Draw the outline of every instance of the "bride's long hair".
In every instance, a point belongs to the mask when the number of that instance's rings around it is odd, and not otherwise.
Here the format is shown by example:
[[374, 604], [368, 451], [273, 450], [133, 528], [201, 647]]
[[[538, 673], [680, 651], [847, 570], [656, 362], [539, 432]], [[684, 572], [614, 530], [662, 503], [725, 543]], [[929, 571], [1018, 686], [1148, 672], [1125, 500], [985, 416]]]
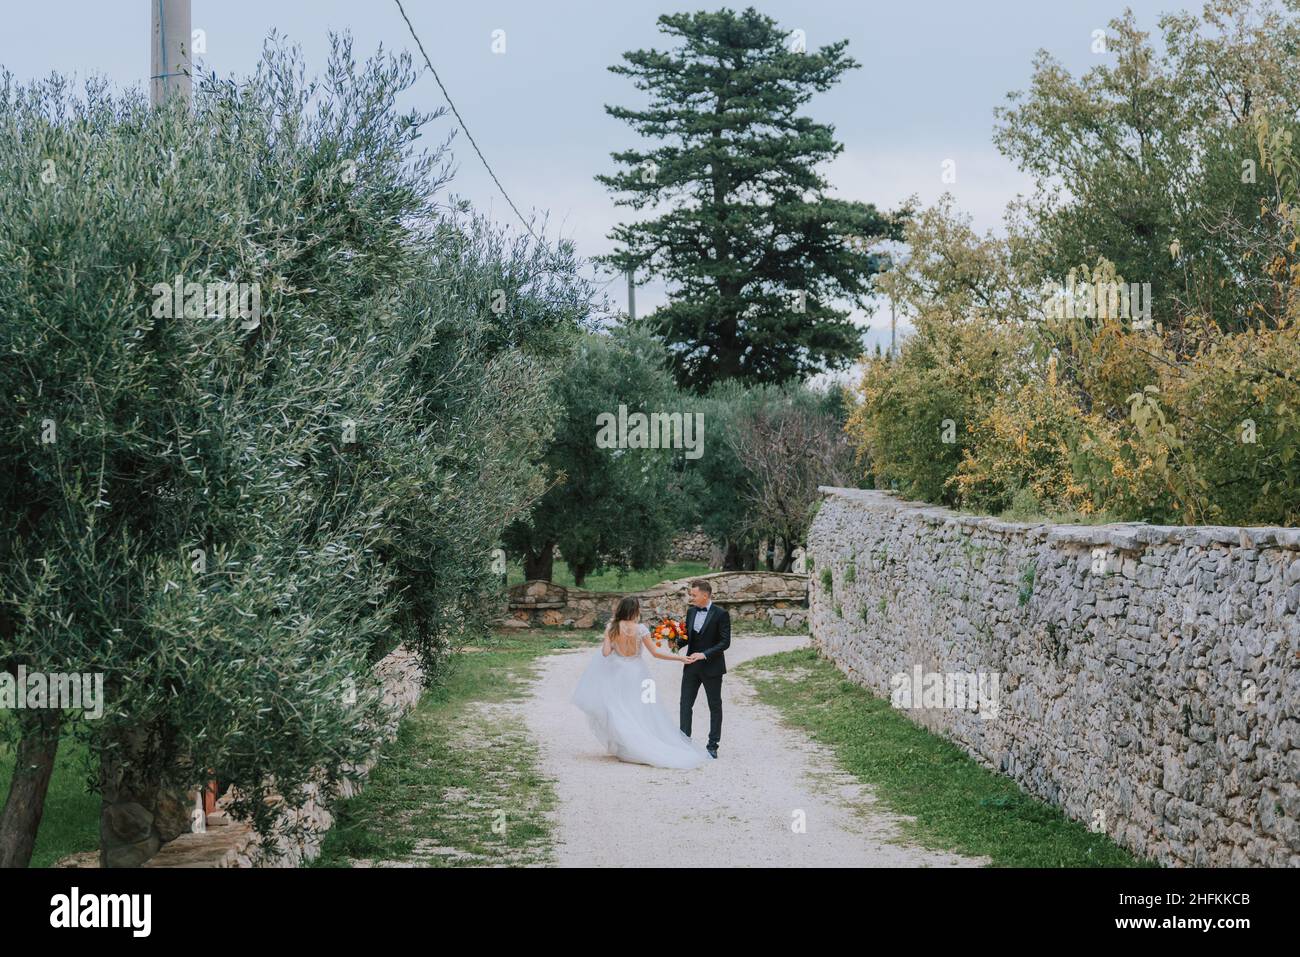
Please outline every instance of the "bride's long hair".
[[606, 635], [612, 639], [618, 632], [619, 624], [623, 621], [629, 621], [634, 622], [638, 620], [640, 615], [640, 600], [634, 596], [625, 596], [616, 605], [612, 616], [606, 626]]

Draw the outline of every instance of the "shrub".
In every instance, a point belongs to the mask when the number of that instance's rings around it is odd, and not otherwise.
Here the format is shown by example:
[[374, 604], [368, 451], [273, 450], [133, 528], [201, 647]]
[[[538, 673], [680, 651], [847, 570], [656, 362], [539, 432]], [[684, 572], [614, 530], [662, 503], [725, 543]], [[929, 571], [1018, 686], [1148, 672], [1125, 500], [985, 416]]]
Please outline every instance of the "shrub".
[[1212, 523], [1300, 525], [1300, 376], [1300, 327], [1289, 322], [1276, 329], [1259, 328], [1228, 336], [1211, 330], [1180, 376], [1168, 375], [1162, 382], [1163, 395], [1176, 411], [1181, 460], [1157, 461], [1168, 487], [1182, 488], [1167, 472], [1191, 462], [1195, 465], [1184, 514]]
[[968, 219], [953, 212], [951, 196], [945, 195], [935, 207], [922, 211], [904, 230], [911, 254], [904, 267], [881, 276], [879, 286], [912, 312], [916, 333], [904, 340], [896, 357], [866, 356], [846, 427], [855, 443], [860, 462], [878, 488], [894, 489], [909, 497], [958, 505], [958, 492], [950, 483], [970, 439], [970, 428], [984, 417], [994, 397], [1023, 379], [1028, 343], [1019, 325], [1028, 308], [1009, 278], [1012, 251], [1005, 241], [975, 236]]
[[970, 442], [951, 481], [963, 506], [995, 513], [1008, 509], [1019, 492], [1022, 506], [1032, 499], [1035, 511], [1088, 510], [1092, 505], [1086, 489], [1073, 479], [1072, 449], [1077, 443], [1082, 423], [1075, 400], [1052, 378], [1045, 382], [1029, 382], [1015, 392], [996, 395], [984, 416], [971, 429]]
[[1022, 571], [1021, 578], [1021, 586], [1018, 595], [1018, 604], [1022, 606], [1026, 605], [1031, 599], [1033, 594], [1036, 577], [1036, 562], [1030, 561]]

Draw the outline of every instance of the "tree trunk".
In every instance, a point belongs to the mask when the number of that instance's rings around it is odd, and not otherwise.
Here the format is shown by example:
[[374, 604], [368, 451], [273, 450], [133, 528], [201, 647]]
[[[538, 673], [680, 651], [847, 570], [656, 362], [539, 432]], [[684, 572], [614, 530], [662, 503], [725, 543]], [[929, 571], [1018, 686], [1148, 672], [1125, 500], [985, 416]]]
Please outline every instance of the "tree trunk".
[[731, 539], [725, 541], [722, 564], [722, 571], [735, 571], [741, 569], [741, 555], [739, 543]]
[[570, 571], [573, 577], [576, 588], [583, 588], [588, 572], [587, 570], [579, 567], [570, 567]]
[[101, 793], [100, 860], [101, 868], [122, 867], [138, 867], [156, 854], [162, 845], [163, 839], [156, 816], [160, 791], [157, 759], [163, 743], [145, 729], [132, 729], [115, 742], [117, 746], [101, 759], [100, 784]]
[[526, 580], [538, 580], [550, 582], [553, 578], [554, 550], [554, 543], [546, 543], [539, 552], [526, 552], [523, 557], [524, 565], [524, 576]]
[[43, 813], [46, 796], [59, 744], [62, 715], [58, 710], [52, 709], [24, 714], [18, 719], [22, 728], [10, 790], [0, 815], [0, 868], [24, 868], [29, 865]]
[[775, 542], [775, 538], [771, 538], [765, 544], [764, 564], [767, 570], [772, 572], [775, 568], [775, 553], [776, 549]]
[[792, 569], [794, 558], [793, 553], [794, 549], [791, 538], [782, 535], [781, 541], [782, 543], [782, 558], [776, 570], [783, 573], [789, 573]]

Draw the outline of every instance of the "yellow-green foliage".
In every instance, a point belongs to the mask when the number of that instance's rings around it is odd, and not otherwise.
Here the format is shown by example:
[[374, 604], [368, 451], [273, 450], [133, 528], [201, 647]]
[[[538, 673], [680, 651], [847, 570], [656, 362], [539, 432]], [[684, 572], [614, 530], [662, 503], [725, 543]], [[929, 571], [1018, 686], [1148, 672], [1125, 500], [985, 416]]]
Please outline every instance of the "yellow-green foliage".
[[879, 486], [895, 488], [907, 496], [930, 500], [953, 500], [949, 482], [960, 462], [969, 427], [984, 415], [990, 400], [1003, 385], [1011, 341], [973, 326], [954, 325], [922, 330], [905, 344], [897, 360], [880, 357], [869, 358], [857, 391], [861, 400], [850, 414], [847, 427], [857, 442], [860, 459], [868, 464]]
[[973, 425], [983, 419], [995, 397], [1023, 379], [1028, 342], [1018, 321], [1027, 306], [1010, 281], [1010, 251], [1006, 242], [974, 234], [965, 218], [953, 212], [951, 198], [945, 196], [936, 207], [921, 211], [905, 230], [912, 255], [909, 267], [883, 276], [879, 288], [914, 310], [915, 334], [905, 340], [896, 357], [867, 357], [846, 428], [855, 440], [861, 461], [880, 487], [893, 488], [907, 496], [956, 504], [956, 490], [949, 484], [961, 461]]
[[[1047, 512], [1108, 513], [1125, 520], [1193, 523], [1300, 524], [1300, 327], [1284, 320], [1278, 327], [1228, 334], [1209, 326], [1183, 343], [1188, 351], [1179, 356], [1155, 335], [1119, 330], [1114, 323], [1099, 324], [1085, 343], [1087, 357], [1068, 382], [1056, 374], [1055, 356], [1020, 385], [1000, 365], [987, 338], [973, 349], [971, 331], [948, 327], [949, 342], [909, 342], [896, 362], [870, 358], [848, 424], [880, 487], [894, 487], [905, 495], [991, 512], [1006, 510], [1023, 489]], [[940, 424], [946, 418], [957, 420], [956, 444], [942, 442]]]
[[[1046, 54], [1035, 62], [1032, 85], [997, 111], [996, 144], [1035, 184], [1035, 193], [1009, 207], [1005, 237], [976, 235], [948, 197], [913, 217], [906, 230], [907, 253], [875, 285], [917, 329], [894, 360], [867, 359], [849, 428], [874, 484], [933, 501], [1024, 516], [1051, 514], [1181, 523], [1296, 524], [1300, 519], [1300, 148], [1293, 117], [1300, 98], [1300, 21], [1282, 5], [1262, 0], [1211, 0], [1200, 10], [1163, 17], [1156, 43], [1129, 12], [1107, 24], [1108, 60], [1077, 77]], [[955, 442], [943, 442], [939, 426], [946, 419], [956, 423]]]
[[1300, 328], [1288, 321], [1276, 329], [1254, 329], [1234, 335], [1209, 334], [1194, 356], [1180, 367], [1182, 375], [1167, 375], [1164, 387], [1171, 407], [1176, 409], [1183, 461], [1195, 464], [1194, 482], [1188, 491], [1190, 513], [1207, 522], [1300, 524], [1300, 458], [1296, 458], [1300, 434]]
[[[954, 231], [946, 208], [919, 218], [908, 239], [933, 255], [924, 267], [903, 267], [915, 275], [893, 280], [916, 312], [916, 335], [906, 340], [897, 358], [867, 357], [847, 427], [876, 486], [896, 489], [907, 496], [992, 512], [1036, 510], [1159, 522], [1246, 524], [1300, 524], [1300, 328], [1296, 317], [1300, 268], [1286, 265], [1281, 254], [1255, 257], [1255, 268], [1272, 278], [1276, 294], [1270, 303], [1256, 303], [1251, 316], [1232, 323], [1189, 315], [1173, 333], [1160, 325], [1136, 329], [1131, 317], [1107, 315], [1062, 319], [1025, 310], [1031, 322], [980, 309], [959, 317], [973, 303], [961, 288], [972, 264], [988, 267], [989, 241]], [[1275, 248], [1295, 252], [1295, 207], [1283, 196], [1274, 212], [1280, 235]], [[1079, 282], [1125, 282], [1104, 259], [1074, 273]], [[1025, 302], [1009, 293], [999, 298], [985, 293], [980, 301]], [[945, 419], [954, 427], [945, 441]]]
[[971, 429], [970, 442], [951, 481], [964, 505], [998, 513], [1011, 506], [1018, 490], [1029, 489], [1038, 507], [1046, 511], [1094, 511], [1087, 489], [1076, 481], [1071, 468], [1072, 454], [1082, 428], [1077, 402], [1051, 375], [1047, 381], [1032, 381], [1013, 392], [998, 394], [983, 417]]

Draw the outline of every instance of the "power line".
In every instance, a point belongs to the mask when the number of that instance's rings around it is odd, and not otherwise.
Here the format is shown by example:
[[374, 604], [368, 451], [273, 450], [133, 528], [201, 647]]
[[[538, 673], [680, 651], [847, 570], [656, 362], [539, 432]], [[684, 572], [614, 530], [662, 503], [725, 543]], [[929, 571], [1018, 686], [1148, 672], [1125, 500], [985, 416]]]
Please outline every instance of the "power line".
[[403, 7], [401, 0], [394, 0], [428, 67], [466, 136], [492, 179], [529, 234], [537, 241], [542, 242], [509, 195], [493, 170], [473, 137], [432, 64], [412, 24]]
[[[541, 238], [534, 232], [531, 225], [522, 215], [519, 209], [507, 192], [474, 139], [433, 65], [400, 0], [394, 0], [428, 68], [441, 90], [449, 106], [479, 158], [495, 184], [528, 233], [538, 242], [542, 242]], [[617, 272], [601, 284], [593, 272], [593, 276], [590, 282], [595, 286], [597, 291], [602, 291], [624, 274]]]

